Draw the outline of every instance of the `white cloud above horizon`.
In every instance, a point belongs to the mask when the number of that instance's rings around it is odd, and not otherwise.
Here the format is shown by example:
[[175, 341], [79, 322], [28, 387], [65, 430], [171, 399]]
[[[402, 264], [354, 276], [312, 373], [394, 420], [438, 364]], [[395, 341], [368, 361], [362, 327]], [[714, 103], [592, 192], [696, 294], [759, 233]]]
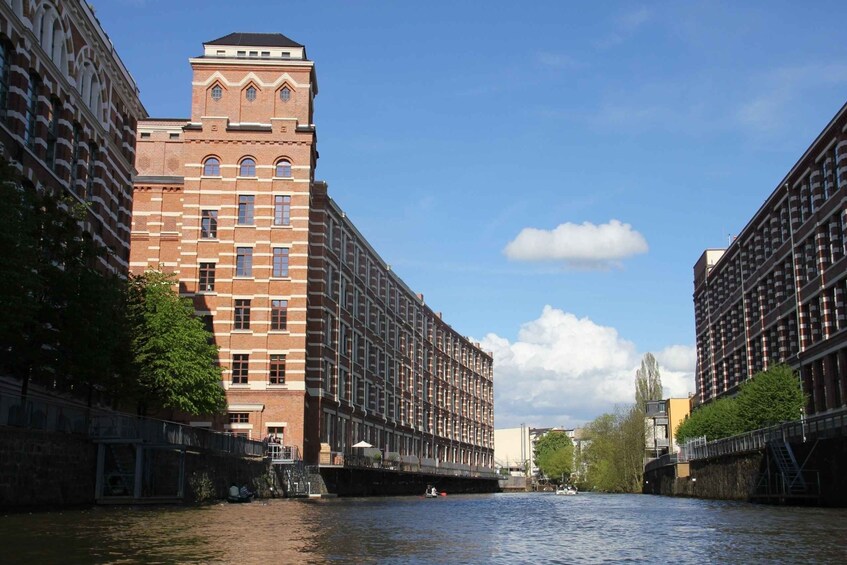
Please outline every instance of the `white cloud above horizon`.
[[[494, 353], [495, 429], [514, 427], [523, 424], [539, 427], [563, 425], [568, 427], [583, 425], [603, 413], [613, 410], [616, 404], [631, 404], [634, 399], [634, 378], [642, 357], [634, 343], [620, 336], [615, 328], [599, 325], [586, 317], [581, 317], [547, 305], [538, 318], [522, 325], [514, 342], [494, 334], [487, 334], [480, 342], [483, 348]], [[665, 397], [684, 397], [693, 392], [694, 347], [685, 345], [671, 345], [654, 354], [659, 362]]]
[[580, 224], [564, 223], [551, 230], [547, 230], [529, 227], [522, 229], [515, 239], [509, 242], [503, 250], [508, 259], [518, 261], [561, 261], [571, 268], [598, 270], [620, 267], [622, 259], [639, 254], [646, 253], [649, 248], [646, 240], [643, 235], [633, 229], [631, 225], [612, 218], [608, 223], [596, 225], [589, 222]]

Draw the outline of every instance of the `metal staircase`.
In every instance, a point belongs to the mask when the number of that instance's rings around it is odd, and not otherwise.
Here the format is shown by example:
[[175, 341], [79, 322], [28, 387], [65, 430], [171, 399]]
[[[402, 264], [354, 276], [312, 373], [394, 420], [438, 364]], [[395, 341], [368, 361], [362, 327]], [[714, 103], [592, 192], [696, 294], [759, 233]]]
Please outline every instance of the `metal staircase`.
[[773, 461], [775, 463], [782, 480], [783, 493], [791, 495], [802, 495], [807, 494], [808, 490], [802, 471], [796, 460], [793, 451], [788, 443], [783, 440], [774, 440], [768, 443], [768, 448]]

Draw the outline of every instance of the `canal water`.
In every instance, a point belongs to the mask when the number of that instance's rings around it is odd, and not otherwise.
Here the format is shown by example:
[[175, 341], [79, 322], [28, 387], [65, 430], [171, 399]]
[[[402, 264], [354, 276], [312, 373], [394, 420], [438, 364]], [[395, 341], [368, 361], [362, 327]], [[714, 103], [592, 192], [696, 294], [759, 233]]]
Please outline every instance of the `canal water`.
[[847, 509], [792, 508], [640, 495], [581, 494], [577, 496], [529, 493], [513, 494], [447, 496], [434, 499], [411, 497], [256, 501], [250, 504], [218, 504], [201, 507], [107, 507], [59, 512], [0, 515], [0, 561], [4, 563], [334, 563], [594, 563], [611, 562], [654, 563], [843, 563], [847, 561]]

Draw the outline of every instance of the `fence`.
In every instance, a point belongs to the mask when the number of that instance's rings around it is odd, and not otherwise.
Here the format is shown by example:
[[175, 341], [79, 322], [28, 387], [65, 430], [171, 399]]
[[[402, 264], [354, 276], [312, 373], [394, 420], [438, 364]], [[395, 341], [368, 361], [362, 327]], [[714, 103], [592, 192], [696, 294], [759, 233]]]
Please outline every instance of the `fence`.
[[680, 449], [679, 461], [687, 461], [745, 452], [758, 451], [764, 449], [770, 441], [778, 440], [785, 441], [804, 441], [808, 439], [823, 439], [847, 436], [847, 407], [803, 418], [799, 420], [785, 423], [709, 442], [703, 437], [687, 441]]
[[90, 408], [68, 401], [53, 400], [34, 396], [22, 401], [18, 392], [0, 390], [0, 424], [31, 429], [81, 435], [100, 441], [117, 440], [184, 446], [245, 456], [264, 457], [265, 451], [262, 442], [206, 429], [195, 428], [177, 423], [119, 414], [95, 407]]
[[174, 445], [227, 453], [243, 456], [265, 457], [265, 447], [261, 441], [253, 440], [243, 437], [171, 422], [121, 415], [93, 416], [89, 430], [91, 438], [102, 441], [125, 441]]
[[496, 471], [491, 468], [464, 464], [443, 462], [427, 459], [422, 461], [416, 457], [410, 456], [404, 456], [392, 457], [390, 453], [388, 457], [377, 456], [367, 453], [345, 452], [342, 457], [344, 467], [355, 468], [374, 468], [426, 474], [472, 478], [484, 478], [493, 479], [498, 478]]

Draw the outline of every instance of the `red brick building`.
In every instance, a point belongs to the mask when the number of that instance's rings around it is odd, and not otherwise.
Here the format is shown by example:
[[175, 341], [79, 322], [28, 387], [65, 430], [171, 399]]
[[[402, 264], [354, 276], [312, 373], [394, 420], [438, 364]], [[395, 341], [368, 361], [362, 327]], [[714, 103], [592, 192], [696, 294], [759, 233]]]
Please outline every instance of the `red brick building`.
[[102, 260], [106, 269], [125, 275], [128, 269], [133, 166], [135, 155], [136, 122], [147, 115], [139, 100], [137, 88], [88, 4], [79, 0], [51, 1], [0, 0], [0, 150], [19, 170], [27, 186], [72, 198], [87, 205], [86, 230], [111, 253]]
[[800, 373], [803, 387], [809, 398], [807, 413], [820, 413], [847, 404], [847, 287], [847, 181], [844, 176], [847, 120], [847, 106], [844, 106], [814, 141], [728, 248], [707, 250], [694, 267], [694, 295], [697, 343], [696, 387], [699, 402], [706, 402], [722, 395], [736, 392], [739, 384], [775, 362], [786, 362]]
[[193, 298], [197, 312], [206, 317], [220, 350], [229, 407], [224, 429], [258, 438], [270, 433], [282, 434], [284, 443], [298, 448], [307, 462], [317, 463], [320, 451], [345, 452], [361, 439], [387, 452], [456, 464], [491, 466], [493, 451], [493, 381], [491, 356], [453, 330], [396, 276], [328, 195], [326, 183], [313, 180], [318, 156], [312, 106], [318, 91], [314, 67], [303, 46], [280, 34], [232, 34], [205, 44], [203, 55], [190, 60], [194, 72], [191, 119], [149, 119], [140, 123], [133, 217], [131, 269], [138, 272], [152, 266], [177, 273], [182, 294]]

